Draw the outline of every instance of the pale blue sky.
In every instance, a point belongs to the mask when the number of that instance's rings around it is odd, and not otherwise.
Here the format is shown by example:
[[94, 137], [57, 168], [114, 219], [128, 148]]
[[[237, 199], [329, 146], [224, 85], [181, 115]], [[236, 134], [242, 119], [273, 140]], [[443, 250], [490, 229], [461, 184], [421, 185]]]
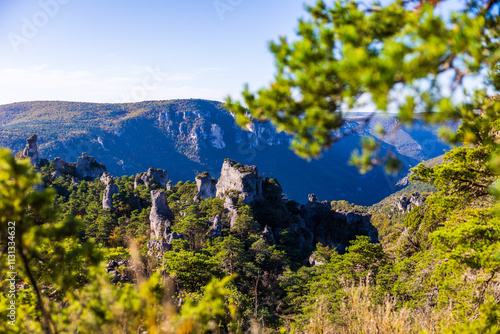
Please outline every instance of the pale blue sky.
[[298, 18], [305, 15], [304, 3], [314, 4], [314, 0], [192, 0], [188, 1], [172, 0], [22, 0], [0, 0], [0, 104], [22, 101], [41, 100], [61, 100], [99, 102], [117, 102], [180, 98], [201, 98], [222, 100], [228, 95], [239, 96], [245, 82], [256, 90], [272, 80], [274, 70], [273, 58], [267, 47], [269, 40], [277, 40], [279, 35], [293, 36]]
[[[0, 0], [0, 104], [23, 101], [42, 100], [60, 100], [94, 102], [132, 102], [181, 98], [202, 98], [222, 101], [229, 95], [239, 98], [244, 84], [249, 83], [252, 91], [267, 85], [272, 79], [275, 71], [272, 54], [268, 50], [268, 41], [277, 40], [280, 35], [294, 36], [298, 18], [306, 16], [304, 4], [314, 4], [315, 0], [88, 0]], [[447, 0], [438, 10], [444, 12], [461, 5], [459, 0]]]

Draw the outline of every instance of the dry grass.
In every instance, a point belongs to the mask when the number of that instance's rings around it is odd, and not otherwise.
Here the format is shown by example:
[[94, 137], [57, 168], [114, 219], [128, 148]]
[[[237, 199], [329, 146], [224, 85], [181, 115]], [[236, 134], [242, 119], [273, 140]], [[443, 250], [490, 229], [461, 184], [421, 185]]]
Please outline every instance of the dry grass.
[[340, 334], [367, 334], [378, 333], [383, 334], [434, 333], [440, 333], [441, 329], [447, 327], [452, 324], [455, 320], [450, 308], [446, 310], [440, 311], [430, 307], [415, 309], [397, 308], [395, 300], [389, 297], [385, 298], [382, 304], [373, 303], [371, 299], [370, 287], [364, 283], [359, 286], [354, 286], [346, 288], [346, 297], [341, 304], [338, 317], [339, 320], [334, 322], [328, 320], [328, 314], [322, 310], [321, 306], [318, 306], [318, 311], [311, 320], [307, 333], [316, 333], [327, 334], [331, 333]]

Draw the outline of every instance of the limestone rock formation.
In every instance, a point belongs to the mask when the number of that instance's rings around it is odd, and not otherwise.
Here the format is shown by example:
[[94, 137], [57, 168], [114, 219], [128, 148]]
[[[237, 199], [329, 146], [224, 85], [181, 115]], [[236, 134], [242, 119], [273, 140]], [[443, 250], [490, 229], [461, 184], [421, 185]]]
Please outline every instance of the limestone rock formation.
[[425, 201], [425, 197], [420, 194], [421, 193], [415, 192], [409, 197], [403, 195], [396, 199], [393, 205], [393, 210], [391, 211], [401, 214], [408, 213], [415, 207], [423, 205]]
[[315, 226], [316, 228], [315, 220], [317, 217], [321, 217], [327, 215], [331, 212], [331, 205], [327, 202], [321, 202], [317, 201], [317, 198], [315, 194], [308, 194], [308, 201], [301, 209], [301, 214], [305, 221], [307, 227], [313, 234], [315, 231]]
[[223, 206], [228, 212], [228, 216], [230, 220], [230, 227], [233, 228], [236, 222], [236, 219], [239, 217], [236, 206], [237, 202], [237, 198], [228, 195], [228, 196], [225, 197], [225, 200]]
[[59, 157], [57, 157], [53, 160], [53, 164], [55, 171], [59, 172], [62, 175], [72, 175], [72, 176], [76, 175], [76, 163], [68, 163], [64, 161]]
[[100, 178], [102, 174], [106, 171], [106, 166], [103, 165], [96, 162], [95, 158], [86, 154], [88, 153], [82, 153], [82, 156], [79, 157], [76, 164], [76, 176], [81, 179], [92, 180], [97, 179], [95, 178]]
[[263, 178], [259, 176], [258, 171], [256, 166], [245, 166], [230, 159], [226, 159], [223, 164], [220, 177], [216, 185], [216, 195], [221, 198], [226, 196], [231, 192], [236, 193], [239, 198], [243, 199], [246, 204], [253, 203], [257, 199], [262, 197], [262, 186]]
[[114, 182], [114, 178], [109, 173], [105, 172], [101, 175], [100, 180], [100, 181], [106, 185], [108, 185], [113, 182]]
[[233, 227], [238, 217], [236, 206], [238, 199], [242, 199], [247, 204], [252, 204], [255, 200], [262, 199], [262, 188], [263, 178], [259, 176], [258, 171], [256, 166], [245, 166], [230, 159], [226, 159], [223, 164], [221, 171], [221, 175], [216, 184], [216, 196], [224, 199], [224, 208], [229, 212], [230, 224], [231, 228]]
[[211, 124], [211, 127], [210, 140], [213, 147], [218, 149], [222, 149], [226, 147], [226, 143], [224, 141], [224, 137], [223, 139], [224, 132], [220, 126], [221, 125], [215, 124]]
[[141, 173], [136, 175], [134, 182], [134, 189], [136, 189], [139, 184], [143, 184], [150, 188], [152, 183], [158, 183], [162, 186], [166, 186], [168, 179], [168, 171], [161, 169], [157, 169], [150, 167], [146, 173]]
[[22, 152], [21, 153], [21, 158], [29, 158], [33, 166], [38, 167], [40, 161], [38, 152], [37, 141], [37, 137], [34, 133], [33, 135], [28, 138], [27, 138], [26, 142], [27, 142], [26, 146]]
[[172, 191], [173, 187], [172, 182], [173, 181], [169, 180], [166, 186], [167, 191]]
[[221, 237], [222, 235], [222, 224], [221, 219], [219, 215], [218, 215], [209, 220], [209, 221], [211, 224], [211, 226], [209, 232], [211, 238]]
[[103, 209], [113, 209], [113, 195], [119, 193], [119, 189], [117, 185], [113, 183], [109, 183], [111, 184], [108, 184], [104, 192], [102, 201]]
[[153, 190], [151, 193], [152, 206], [149, 218], [150, 219], [151, 235], [151, 239], [167, 238], [170, 232], [170, 229], [174, 221], [174, 215], [170, 209], [168, 205], [164, 191]]
[[62, 173], [64, 169], [64, 165], [65, 163], [60, 157], [56, 157], [54, 160], [54, 169], [59, 172]]
[[[295, 233], [296, 239], [297, 249], [298, 249], [304, 252], [313, 248], [314, 247], [313, 240], [314, 234], [307, 228], [305, 219], [299, 215], [293, 215], [290, 219], [290, 223], [289, 227], [291, 232]], [[279, 233], [281, 229], [274, 229], [275, 240], [279, 240]]]
[[111, 175], [106, 172], [104, 172], [100, 178], [100, 181], [104, 183], [106, 186], [106, 188], [103, 194], [102, 205], [103, 209], [108, 210], [113, 209], [113, 195], [119, 193], [119, 189], [117, 185], [114, 183], [114, 179]]
[[378, 243], [378, 231], [371, 223], [371, 214], [346, 211], [333, 211], [329, 202], [325, 201], [319, 202], [314, 194], [310, 194], [308, 204], [301, 206], [300, 215], [303, 219], [307, 232], [303, 227], [297, 226], [296, 228], [299, 233], [303, 235], [305, 245], [314, 245], [318, 242], [336, 249], [340, 252], [344, 252], [350, 241], [355, 239], [359, 235], [369, 236], [372, 242]]
[[340, 212], [334, 212], [333, 217], [334, 221], [335, 221], [344, 227], [344, 233], [345, 239], [354, 240], [356, 236], [361, 235], [370, 237], [372, 243], [378, 243], [378, 231], [371, 223], [371, 214], [365, 213], [343, 211]]
[[157, 239], [149, 240], [147, 244], [149, 250], [147, 254], [155, 256], [160, 257], [166, 252], [172, 250], [172, 244], [174, 240], [184, 240], [184, 237], [182, 233], [173, 232], [167, 235], [165, 239]]
[[217, 180], [211, 177], [211, 175], [207, 172], [202, 173], [196, 176], [196, 183], [198, 191], [196, 198], [201, 199], [211, 198], [216, 197], [217, 188], [216, 190], [216, 188]]

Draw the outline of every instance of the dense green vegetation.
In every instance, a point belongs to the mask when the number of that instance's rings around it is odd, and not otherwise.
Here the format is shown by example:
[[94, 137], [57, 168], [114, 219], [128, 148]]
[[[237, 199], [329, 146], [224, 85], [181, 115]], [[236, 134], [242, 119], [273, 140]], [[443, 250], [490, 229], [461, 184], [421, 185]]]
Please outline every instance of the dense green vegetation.
[[[377, 115], [364, 132], [344, 139], [333, 149], [325, 153], [321, 159], [309, 162], [295, 155], [289, 148], [290, 136], [279, 132], [269, 123], [257, 123], [253, 132], [235, 126], [235, 119], [220, 102], [193, 99], [186, 100], [152, 101], [123, 104], [108, 104], [53, 101], [37, 101], [0, 105], [0, 145], [16, 152], [24, 148], [26, 138], [34, 133], [38, 134], [38, 145], [41, 156], [51, 160], [58, 156], [68, 162], [75, 162], [82, 153], [86, 152], [107, 166], [109, 173], [116, 176], [130, 175], [145, 171], [151, 166], [166, 169], [174, 183], [190, 179], [202, 171], [208, 171], [212, 176], [217, 177], [224, 159], [229, 158], [245, 164], [256, 165], [270, 177], [279, 179], [289, 197], [303, 201], [311, 191], [321, 199], [347, 200], [364, 205], [372, 205], [392, 193], [386, 185], [393, 185], [400, 179], [396, 175], [388, 177], [380, 167], [365, 176], [370, 182], [360, 176], [356, 168], [348, 164], [350, 152], [357, 147], [360, 136], [376, 137], [375, 124], [382, 121], [385, 129], [391, 129], [398, 121], [392, 116]], [[391, 150], [406, 163], [399, 176], [403, 177], [411, 166], [440, 154], [449, 146], [439, 140], [436, 127], [421, 123], [417, 126], [398, 129], [397, 137], [390, 140], [386, 138], [383, 150]], [[360, 119], [359, 113], [348, 122], [345, 127], [356, 126]], [[377, 193], [367, 192], [375, 188]], [[298, 178], [305, 182], [296, 182]], [[326, 181], [330, 186], [324, 187]], [[302, 173], [306, 169], [310, 172]]]
[[[101, 181], [73, 183], [70, 175], [52, 179], [53, 163], [43, 162], [40, 175], [25, 161], [16, 161], [9, 151], [2, 150], [0, 160], [2, 243], [5, 252], [10, 237], [7, 221], [15, 221], [16, 264], [18, 288], [16, 303], [17, 316], [16, 327], [8, 325], [7, 310], [2, 309], [0, 324], [14, 333], [90, 332], [117, 333], [145, 330], [149, 333], [241, 332], [251, 328], [258, 331], [361, 333], [378, 330], [389, 333], [432, 332], [469, 333], [498, 332], [500, 289], [497, 274], [500, 268], [500, 219], [495, 211], [497, 199], [489, 192], [500, 170], [489, 162], [497, 152], [499, 117], [484, 123], [484, 115], [465, 122], [457, 134], [461, 139], [472, 129], [481, 129], [481, 136], [468, 145], [455, 148], [445, 155], [442, 163], [429, 167], [423, 164], [414, 169], [415, 184], [406, 191], [423, 190], [422, 184], [430, 183], [435, 187], [423, 204], [400, 216], [399, 221], [379, 210], [390, 206], [359, 207], [344, 201], [331, 202], [332, 208], [339, 211], [378, 212], [378, 223], [395, 224], [396, 232], [381, 244], [371, 244], [369, 237], [358, 237], [343, 255], [318, 243], [314, 255], [318, 265], [312, 267], [302, 262], [309, 253], [297, 253], [295, 235], [285, 229], [275, 243], [262, 233], [264, 225], [286, 227], [287, 212], [298, 210], [296, 201], [282, 202], [280, 185], [273, 179], [266, 181], [267, 201], [259, 206], [249, 207], [240, 200], [237, 204], [239, 215], [233, 228], [223, 228], [221, 237], [211, 237], [209, 219], [218, 215], [224, 220], [229, 220], [221, 199], [194, 200], [198, 188], [191, 182], [179, 182], [169, 191], [154, 183], [151, 189], [164, 189], [176, 218], [172, 230], [184, 234], [184, 240], [174, 240], [173, 249], [160, 258], [148, 254], [150, 190], [141, 184], [134, 190], [134, 177], [122, 177], [115, 180], [120, 190], [114, 197], [114, 210], [102, 210], [104, 185]], [[129, 265], [117, 269], [130, 280], [113, 284], [111, 275], [105, 272], [102, 261], [129, 260]], [[38, 182], [47, 189], [42, 192], [31, 190]], [[5, 306], [10, 301], [4, 292], [0, 297]], [[493, 104], [495, 115], [500, 115], [500, 105]], [[9, 270], [2, 264], [2, 276], [6, 277]]]
[[[296, 153], [305, 157], [317, 156], [354, 130], [342, 128], [346, 121], [345, 111], [362, 110], [371, 101], [379, 112], [396, 111], [401, 124], [413, 124], [417, 116], [428, 122], [441, 122], [471, 116], [481, 105], [487, 90], [484, 86], [472, 91], [465, 83], [468, 79], [480, 74], [486, 74], [485, 82], [493, 89], [500, 90], [499, 62], [500, 52], [498, 4], [496, 0], [473, 1], [461, 0], [462, 9], [443, 15], [446, 7], [434, 10], [438, 2], [396, 0], [383, 5], [376, 3], [369, 5], [351, 0], [334, 2], [318, 0], [315, 5], [307, 6], [308, 16], [300, 20], [295, 38], [280, 37], [279, 41], [270, 43], [270, 50], [275, 57], [276, 71], [274, 79], [270, 84], [254, 93], [246, 86], [243, 95], [246, 106], [228, 97], [226, 106], [234, 113], [239, 124], [244, 126], [255, 120], [270, 121], [281, 131], [286, 131], [294, 136], [293, 147]], [[389, 171], [397, 170], [400, 164], [393, 154], [381, 151], [382, 137], [391, 138], [395, 132], [379, 127], [379, 138], [362, 138], [362, 151], [353, 153], [351, 161], [363, 171], [368, 171], [375, 165], [384, 164]], [[457, 99], [456, 95], [465, 93], [469, 99]]]
[[[15, 254], [15, 260], [1, 263], [0, 328], [13, 333], [217, 333], [269, 332], [312, 333], [500, 333], [500, 99], [479, 91], [457, 106], [438, 90], [437, 73], [454, 67], [460, 87], [462, 75], [485, 68], [490, 70], [489, 83], [499, 91], [498, 60], [500, 56], [498, 17], [493, 11], [497, 1], [470, 2], [465, 10], [453, 16], [449, 25], [436, 15], [426, 2], [409, 11], [398, 1], [384, 8], [377, 6], [366, 12], [353, 2], [336, 2], [331, 9], [321, 1], [310, 9], [314, 21], [299, 23], [300, 40], [291, 47], [284, 39], [272, 48], [278, 59], [278, 83], [260, 92], [259, 99], [246, 92], [247, 103], [255, 117], [270, 118], [297, 135], [296, 149], [303, 154], [316, 154], [334, 141], [331, 131], [343, 122], [337, 107], [342, 103], [352, 105], [363, 93], [371, 93], [379, 109], [387, 109], [389, 92], [399, 82], [416, 93], [400, 105], [400, 120], [409, 122], [422, 105], [428, 121], [461, 117], [460, 131], [442, 134], [459, 145], [445, 154], [441, 163], [414, 167], [409, 193], [426, 194], [425, 202], [402, 214], [387, 214], [388, 202], [367, 209], [342, 201], [331, 202], [333, 210], [371, 212], [386, 237], [381, 244], [371, 243], [368, 237], [358, 236], [342, 254], [319, 243], [314, 249], [298, 252], [296, 235], [288, 226], [288, 213], [299, 210], [297, 202], [281, 200], [281, 187], [275, 179], [265, 179], [266, 199], [258, 205], [248, 206], [241, 200], [235, 205], [239, 215], [233, 227], [223, 229], [219, 238], [210, 233], [210, 219], [217, 215], [227, 222], [229, 218], [220, 199], [195, 200], [196, 186], [191, 181], [177, 183], [170, 191], [153, 184], [152, 189], [164, 189], [175, 218], [172, 228], [186, 237], [173, 242], [173, 249], [159, 258], [148, 254], [150, 191], [143, 184], [134, 189], [132, 176], [115, 180], [121, 192], [114, 196], [114, 210], [102, 210], [101, 202], [104, 186], [101, 181], [73, 183], [70, 176], [52, 179], [53, 163], [42, 162], [40, 174], [26, 161], [18, 161], [7, 149], [0, 149], [0, 239], [3, 254]], [[364, 153], [355, 156], [354, 162], [363, 169], [379, 163], [376, 142], [367, 139], [363, 144]], [[127, 260], [129, 265], [112, 267], [131, 279], [113, 282], [109, 261]], [[15, 291], [16, 320], [9, 319], [10, 311], [3, 305], [11, 305], [11, 291]], [[262, 230], [266, 226], [283, 229], [275, 241]], [[432, 89], [421, 92], [417, 80], [430, 76]], [[302, 99], [299, 104], [291, 97], [298, 87]], [[305, 261], [312, 251], [317, 265], [311, 266]], [[8, 279], [15, 269], [15, 290]], [[396, 167], [397, 162], [387, 158], [388, 167]], [[235, 104], [240, 119], [245, 113]]]

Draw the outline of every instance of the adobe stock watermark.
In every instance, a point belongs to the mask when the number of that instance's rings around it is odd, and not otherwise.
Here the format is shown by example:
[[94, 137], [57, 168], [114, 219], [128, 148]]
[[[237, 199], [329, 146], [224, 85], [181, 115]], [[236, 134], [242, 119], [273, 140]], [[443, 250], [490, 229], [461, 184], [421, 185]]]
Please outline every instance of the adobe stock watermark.
[[7, 266], [8, 270], [6, 274], [7, 288], [7, 303], [6, 308], [7, 312], [7, 323], [11, 326], [15, 326], [16, 314], [17, 316], [16, 307], [16, 279], [17, 275], [16, 266], [16, 245], [15, 234], [16, 236], [15, 222], [8, 222], [8, 243]]
[[256, 143], [252, 143], [248, 140], [243, 141], [238, 145], [237, 152], [241, 155], [245, 157], [246, 163], [251, 163], [257, 157], [258, 153], [263, 151], [268, 145], [266, 140], [260, 137], [256, 137], [256, 140], [255, 138]]
[[214, 0], [212, 4], [221, 21], [223, 21], [227, 12], [231, 12], [235, 10], [243, 1], [244, 0]]
[[119, 101], [123, 103], [128, 102], [140, 102], [146, 100], [149, 92], [157, 89], [164, 80], [160, 73], [160, 69], [157, 64], [156, 68], [146, 67], [146, 73], [142, 79], [141, 83], [133, 87], [129, 93], [122, 94], [122, 95]]
[[36, 11], [30, 18], [24, 17], [21, 19], [22, 25], [19, 33], [10, 32], [7, 37], [15, 53], [19, 53], [21, 45], [28, 44], [31, 40], [37, 36], [41, 29], [45, 27], [49, 22], [53, 18], [59, 13], [62, 5], [68, 4], [71, 0], [41, 0], [38, 2], [40, 10]]

